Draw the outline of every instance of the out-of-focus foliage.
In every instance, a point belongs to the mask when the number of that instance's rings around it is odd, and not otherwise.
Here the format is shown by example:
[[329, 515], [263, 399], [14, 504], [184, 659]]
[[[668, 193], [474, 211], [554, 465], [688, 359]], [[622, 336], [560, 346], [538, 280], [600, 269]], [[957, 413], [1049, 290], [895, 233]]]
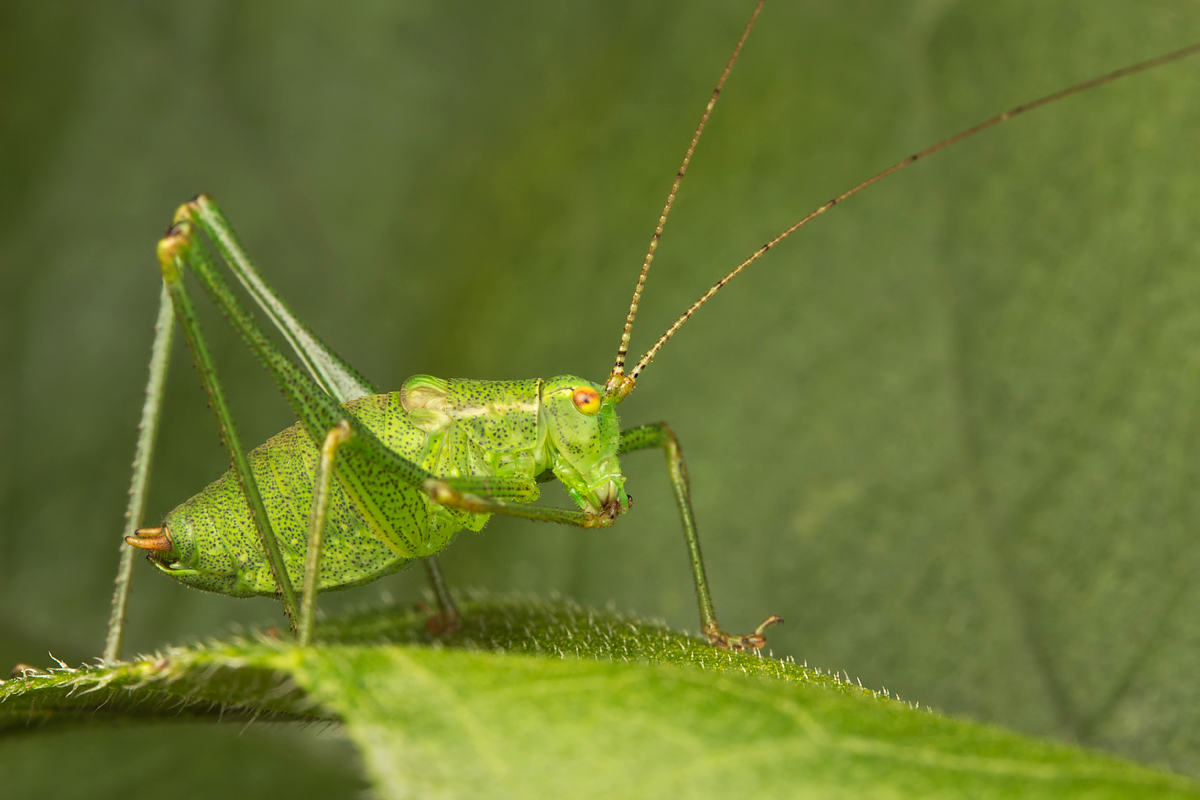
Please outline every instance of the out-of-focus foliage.
[[[745, 631], [770, 612], [787, 617], [771, 648], [946, 710], [1200, 774], [1200, 594], [1196, 586], [1200, 432], [1191, 425], [1200, 376], [1199, 65], [1185, 62], [1039, 111], [916, 166], [831, 213], [734, 282], [665, 348], [621, 410], [626, 423], [668, 419], [684, 443], [718, 610], [727, 627]], [[177, 204], [201, 190], [216, 195], [268, 277], [317, 331], [379, 384], [395, 388], [412, 372], [487, 378], [606, 373], [635, 273], [685, 143], [749, 8], [727, 3], [480, 4], [455, 2], [68, 5], [10, 2], [0, 8], [0, 626], [0, 659], [45, 664], [47, 651], [76, 663], [100, 651], [157, 290], [152, 246]], [[1200, 10], [1188, 2], [862, 3], [769, 3], [698, 151], [651, 274], [634, 345], [643, 348], [719, 274], [812, 207], [900, 157], [997, 111], [1075, 81], [1200, 39]], [[625, 459], [637, 508], [611, 531], [586, 533], [500, 520], [454, 544], [444, 562], [455, 585], [564, 594], [696, 627], [688, 570], [660, 456]], [[150, 512], [159, 515], [218, 475], [227, 465], [191, 369], [177, 353]], [[130, 653], [226, 630], [230, 620], [282, 622], [276, 605], [195, 594], [141, 568], [134, 584]], [[245, 440], [258, 441], [290, 423], [284, 403], [212, 313], [206, 317]], [[416, 572], [323, 603], [420, 595]], [[293, 746], [255, 738], [246, 749]]]

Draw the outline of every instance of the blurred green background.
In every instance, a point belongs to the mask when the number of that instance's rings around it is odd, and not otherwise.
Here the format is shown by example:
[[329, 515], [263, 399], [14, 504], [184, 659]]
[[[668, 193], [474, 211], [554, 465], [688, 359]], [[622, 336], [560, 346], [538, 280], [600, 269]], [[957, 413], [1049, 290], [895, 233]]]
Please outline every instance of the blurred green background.
[[[684, 442], [717, 609], [726, 628], [744, 632], [771, 612], [786, 617], [770, 648], [941, 710], [1085, 744], [1200, 776], [1200, 528], [1197, 402], [1200, 398], [1199, 61], [1172, 66], [1039, 111], [920, 164], [829, 214], [743, 275], [668, 344], [621, 410], [625, 424], [667, 419]], [[177, 205], [202, 190], [215, 195], [265, 274], [318, 333], [380, 385], [395, 389], [411, 373], [491, 378], [607, 374], [638, 265], [685, 145], [751, 3], [606, 3], [4, 3], [0, 17], [0, 664], [87, 660], [101, 650], [157, 293], [154, 244]], [[668, 225], [633, 338], [639, 353], [722, 272], [819, 203], [922, 146], [1027, 99], [1200, 39], [1200, 6], [1185, 2], [859, 2], [769, 3], [716, 111]], [[442, 561], [454, 586], [569, 596], [697, 629], [687, 561], [660, 455], [625, 459], [637, 508], [610, 531], [586, 532], [501, 520], [459, 539]], [[46, 789], [45, 764], [65, 746], [79, 754], [77, 768], [52, 767], [60, 796], [140, 742], [169, 765], [174, 752], [214, 761], [244, 786], [282, 769], [290, 798], [355, 790], [356, 765], [334, 732], [251, 730], [238, 740], [210, 727], [53, 734], [0, 742], [0, 771]], [[183, 349], [174, 359], [149, 515], [157, 517], [222, 473], [228, 462]], [[227, 632], [232, 624], [282, 624], [276, 604], [199, 595], [137, 564], [127, 653]], [[211, 313], [204, 318], [245, 439], [257, 443], [290, 423], [287, 407], [248, 355]], [[325, 607], [421, 597], [417, 571], [323, 600]], [[159, 789], [137, 762], [111, 784]]]

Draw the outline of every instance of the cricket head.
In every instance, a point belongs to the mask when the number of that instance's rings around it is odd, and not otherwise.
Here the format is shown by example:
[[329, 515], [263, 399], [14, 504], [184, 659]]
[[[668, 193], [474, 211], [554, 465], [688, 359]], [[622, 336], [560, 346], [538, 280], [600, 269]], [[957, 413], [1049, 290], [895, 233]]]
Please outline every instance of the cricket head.
[[620, 439], [620, 430], [615, 408], [616, 401], [603, 395], [603, 387], [575, 376], [560, 376], [545, 381], [541, 387], [540, 410], [547, 432], [547, 449], [550, 453], [552, 470], [571, 496], [583, 510], [613, 519], [628, 508], [629, 503], [617, 457]]

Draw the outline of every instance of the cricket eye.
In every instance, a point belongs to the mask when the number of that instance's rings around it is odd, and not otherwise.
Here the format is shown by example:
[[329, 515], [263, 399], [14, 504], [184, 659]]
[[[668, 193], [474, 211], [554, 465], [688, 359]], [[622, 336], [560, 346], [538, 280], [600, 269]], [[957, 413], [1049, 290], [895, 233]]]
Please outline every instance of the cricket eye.
[[573, 392], [572, 397], [572, 401], [579, 411], [589, 416], [594, 416], [600, 410], [601, 402], [601, 398], [598, 392], [594, 389], [590, 387], [580, 387]]

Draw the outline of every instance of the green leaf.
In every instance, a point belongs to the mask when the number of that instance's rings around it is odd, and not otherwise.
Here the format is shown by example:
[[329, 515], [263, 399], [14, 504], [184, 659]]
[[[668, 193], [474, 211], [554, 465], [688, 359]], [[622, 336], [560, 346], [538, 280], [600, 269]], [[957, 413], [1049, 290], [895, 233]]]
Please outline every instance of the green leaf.
[[[1199, 427], [1192, 423], [1200, 390], [1200, 103], [1200, 68], [1188, 61], [1042, 109], [923, 161], [826, 214], [732, 283], [666, 346], [620, 411], [627, 425], [666, 419], [683, 441], [716, 608], [724, 626], [744, 632], [773, 612], [789, 621], [771, 632], [772, 649], [946, 711], [1200, 775]], [[606, 374], [644, 252], [686, 143], [752, 2], [329, 2], [75, 5], [13, 0], [0, 5], [0, 596], [1, 663], [87, 660], [101, 651], [157, 292], [153, 246], [178, 204], [202, 190], [214, 193], [263, 271], [308, 323], [376, 383], [395, 389], [411, 374], [487, 378]], [[921, 147], [1025, 100], [1200, 39], [1200, 6], [1175, 0], [1008, 0], [1002, 3], [769, 0], [697, 151], [654, 262], [633, 342], [642, 349], [723, 272], [821, 202]], [[637, 506], [609, 531], [584, 533], [498, 520], [453, 544], [442, 561], [452, 586], [563, 595], [663, 618], [674, 628], [697, 627], [689, 570], [660, 456], [622, 461]], [[153, 520], [228, 468], [187, 356], [176, 353], [152, 489]], [[284, 625], [277, 605], [193, 593], [137, 565], [128, 652], [227, 632], [230, 622]], [[214, 313], [204, 317], [245, 441], [258, 443], [291, 423], [285, 404]], [[321, 604], [419, 599], [422, 576], [415, 570]], [[210, 770], [242, 775], [261, 751], [216, 747]], [[45, 736], [46, 764], [61, 746]]]
[[22, 724], [102, 719], [184, 719], [203, 716], [339, 719], [356, 745], [380, 797], [717, 797], [759, 792], [796, 797], [1168, 797], [1200, 797], [1200, 788], [1189, 781], [1102, 756], [943, 717], [794, 665], [760, 657], [714, 651], [705, 644], [667, 630], [571, 606], [508, 601], [469, 604], [454, 648], [386, 643], [426, 638], [424, 614], [397, 610], [366, 613], [324, 624], [318, 646], [305, 649], [264, 637], [167, 650], [153, 657], [109, 667], [66, 669], [7, 682], [0, 688], [0, 730]]

